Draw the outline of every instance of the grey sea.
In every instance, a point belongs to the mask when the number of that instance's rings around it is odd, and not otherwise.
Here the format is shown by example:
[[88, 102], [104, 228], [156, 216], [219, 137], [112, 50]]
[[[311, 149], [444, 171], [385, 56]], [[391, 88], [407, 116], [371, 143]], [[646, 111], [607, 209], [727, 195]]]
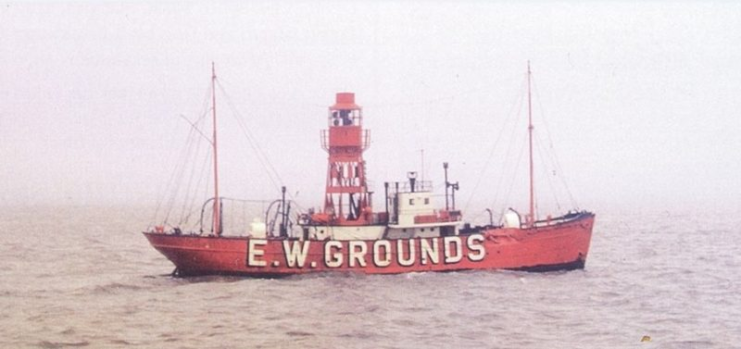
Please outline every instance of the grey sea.
[[0, 348], [140, 348], [458, 348], [741, 348], [741, 212], [708, 213], [648, 212], [599, 212], [586, 270], [538, 274], [502, 271], [405, 274], [392, 276], [323, 275], [272, 280], [211, 277], [182, 279], [168, 276], [174, 267], [148, 244], [141, 233], [151, 219], [149, 210], [132, 207], [32, 207], [2, 209], [0, 222]]

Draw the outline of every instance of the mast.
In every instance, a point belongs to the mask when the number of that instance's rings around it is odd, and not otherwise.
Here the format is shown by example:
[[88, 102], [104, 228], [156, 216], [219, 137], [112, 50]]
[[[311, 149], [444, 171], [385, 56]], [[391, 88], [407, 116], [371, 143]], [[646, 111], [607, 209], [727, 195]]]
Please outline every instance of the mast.
[[532, 227], [535, 221], [534, 200], [534, 177], [533, 154], [533, 141], [532, 134], [534, 128], [532, 122], [531, 88], [531, 77], [530, 62], [528, 61], [528, 109], [528, 115], [529, 121], [528, 125], [529, 145], [529, 213], [528, 226]]
[[212, 140], [213, 152], [214, 178], [214, 195], [213, 218], [212, 222], [213, 226], [213, 231], [216, 236], [221, 236], [221, 203], [219, 197], [218, 172], [217, 129], [216, 107], [215, 88], [215, 82], [216, 78], [214, 61], [212, 63], [212, 106], [213, 128], [213, 136]]

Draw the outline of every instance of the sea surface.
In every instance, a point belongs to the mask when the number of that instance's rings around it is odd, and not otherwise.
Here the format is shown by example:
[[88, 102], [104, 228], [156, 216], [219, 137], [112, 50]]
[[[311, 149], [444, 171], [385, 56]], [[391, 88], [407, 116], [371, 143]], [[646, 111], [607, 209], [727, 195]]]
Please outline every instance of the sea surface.
[[172, 265], [149, 245], [140, 232], [150, 223], [152, 213], [143, 208], [129, 207], [62, 207], [4, 208], [0, 214], [0, 348], [423, 348], [741, 348], [741, 214], [735, 213], [599, 212], [585, 271], [534, 273], [496, 271], [480, 272], [423, 273], [389, 276], [335, 275], [302, 276], [276, 280], [217, 277], [171, 278]]

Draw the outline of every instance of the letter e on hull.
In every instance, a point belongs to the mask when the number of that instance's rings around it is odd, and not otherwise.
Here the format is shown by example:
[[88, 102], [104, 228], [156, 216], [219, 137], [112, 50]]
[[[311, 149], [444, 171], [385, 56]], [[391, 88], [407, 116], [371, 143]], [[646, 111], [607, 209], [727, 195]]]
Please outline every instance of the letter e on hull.
[[264, 240], [260, 240], [250, 239], [248, 243], [247, 260], [247, 267], [263, 267], [267, 265], [266, 261], [258, 258], [264, 256], [264, 252], [263, 247], [265, 247], [268, 241]]

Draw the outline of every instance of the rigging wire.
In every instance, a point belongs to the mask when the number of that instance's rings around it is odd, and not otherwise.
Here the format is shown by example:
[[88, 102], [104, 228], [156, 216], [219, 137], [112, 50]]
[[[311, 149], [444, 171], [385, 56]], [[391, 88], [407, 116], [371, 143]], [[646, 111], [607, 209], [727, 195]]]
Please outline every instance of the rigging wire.
[[[212, 140], [202, 132], [203, 125], [209, 112], [214, 107], [209, 105], [213, 87], [210, 83], [208, 88], [204, 95], [200, 116], [193, 123], [185, 115], [180, 115], [190, 126], [186, 140], [178, 153], [176, 165], [173, 169], [159, 197], [152, 221], [157, 222], [161, 213], [164, 217], [162, 225], [168, 225], [179, 198], [183, 198], [178, 226], [189, 224], [196, 207], [196, 201], [199, 196], [196, 193], [204, 181], [209, 182], [212, 174], [207, 170], [212, 155], [206, 150], [204, 155], [202, 153], [204, 140], [211, 144]], [[218, 87], [225, 97], [242, 132], [246, 137], [273, 185], [279, 190], [283, 182], [279, 174], [257, 142], [256, 139], [245, 125], [229, 94], [225, 91], [223, 85], [217, 80]], [[294, 201], [293, 207], [298, 212], [304, 211], [303, 207]], [[203, 187], [205, 197], [209, 197], [209, 185]], [[197, 159], [203, 158], [201, 166], [188, 165], [199, 161]], [[294, 195], [288, 191], [287, 196], [293, 201]], [[241, 200], [246, 203], [251, 200]]]
[[198, 145], [200, 138], [192, 128], [187, 141], [187, 147], [179, 166], [176, 167], [177, 174], [174, 183], [174, 188], [167, 203], [167, 212], [165, 218], [165, 222], [168, 222], [175, 205], [179, 193], [182, 186], [183, 178], [185, 177], [185, 173], [192, 154], [192, 148]]
[[233, 115], [244, 136], [247, 138], [249, 144], [255, 153], [258, 160], [263, 167], [269, 179], [273, 184], [278, 192], [283, 185], [283, 182], [280, 176], [257, 142], [255, 138], [244, 124], [242, 115], [238, 111], [231, 98], [217, 79], [217, 84], [227, 101], [227, 103], [232, 109]]
[[[196, 172], [196, 168], [191, 168], [190, 174], [187, 185], [185, 189], [185, 196], [184, 198], [180, 216], [180, 224], [183, 224], [183, 221], [187, 222], [193, 209], [192, 205], [188, 205], [189, 200], [191, 193], [195, 194], [195, 191], [191, 189]], [[202, 149], [201, 144], [204, 139], [208, 140], [211, 144], [211, 140], [200, 131], [199, 126], [203, 124], [205, 121], [208, 111], [207, 107], [196, 122], [192, 124], [194, 129], [203, 137], [198, 138], [194, 146], [195, 150], [193, 156], [193, 163], [198, 159]], [[203, 172], [202, 170], [198, 179], [199, 184], [203, 176]], [[206, 159], [210, 158], [208, 152], [206, 152]], [[192, 198], [196, 198], [194, 194]], [[186, 210], [189, 213], [186, 215]]]
[[[197, 155], [198, 143], [200, 143], [200, 137], [191, 133], [191, 136], [196, 139], [192, 142], [189, 138], [189, 147], [188, 152], [186, 157], [183, 161], [183, 169], [179, 175], [177, 188], [173, 192], [170, 199], [169, 207], [167, 216], [168, 220], [170, 215], [174, 207], [175, 202], [180, 191], [183, 179], [185, 176], [185, 170], [186, 164], [190, 163], [192, 157]], [[186, 186], [185, 195], [187, 199], [189, 193]], [[192, 177], [193, 171], [190, 171], [189, 182]], [[192, 148], [196, 148], [196, 153], [192, 152]], [[196, 129], [194, 126], [191, 130], [195, 131]], [[181, 215], [182, 218], [182, 212]]]
[[[205, 157], [204, 155], [203, 160], [199, 174], [198, 179], [192, 190], [188, 188], [188, 193], [192, 192], [193, 194], [189, 200], [187, 195], [182, 206], [184, 207], [183, 212], [188, 212], [187, 215], [184, 215], [184, 219], [180, 219], [186, 224], [188, 223], [190, 218], [193, 213], [197, 212], [197, 204], [196, 199], [199, 197], [196, 194], [197, 189], [200, 188], [204, 178], [210, 178], [210, 167], [212, 156], [211, 152], [206, 152]], [[205, 186], [207, 193], [210, 193], [208, 184]], [[191, 173], [196, 173], [195, 168]], [[208, 182], [208, 179], [205, 181]]]
[[[520, 128], [519, 121], [525, 120], [522, 118], [525, 99], [522, 90], [524, 90], [527, 82], [527, 75], [524, 73], [520, 92], [518, 93], [520, 104], [519, 102], [516, 117], [512, 118], [514, 122], [512, 123], [511, 127], [509, 143], [506, 151], [502, 168], [511, 168], [508, 164], [512, 161], [511, 157], [518, 137], [514, 136], [520, 134], [517, 130]], [[502, 172], [495, 188], [494, 199], [491, 207], [498, 207], [498, 204], [501, 193], [504, 189], [503, 186], [505, 182], [506, 174]], [[520, 153], [516, 156], [517, 166], [519, 168], [519, 161], [521, 160], [524, 149], [526, 137], [525, 136]], [[515, 169], [511, 174], [512, 178], [510, 180], [512, 184], [511, 184], [508, 192], [511, 192], [515, 179], [518, 174]], [[506, 194], [507, 198], [505, 202], [508, 200], [509, 194]]]
[[[260, 146], [259, 143], [244, 122], [244, 118], [237, 108], [231, 97], [226, 91], [218, 78], [216, 80], [216, 84], [225, 98], [229, 106], [232, 110], [233, 116], [246, 139], [256, 155], [256, 157], [262, 166], [269, 179], [275, 187], [276, 191], [281, 192], [281, 187], [285, 186], [284, 182], [276, 169]], [[298, 213], [306, 210], [300, 204], [295, 204], [294, 207]], [[295, 196], [289, 191], [286, 192], [288, 199], [295, 202]]]
[[[173, 195], [177, 195], [178, 187], [175, 183], [180, 181], [175, 178], [182, 177], [185, 168], [186, 160], [188, 156], [195, 131], [191, 125], [184, 145], [179, 153], [178, 159], [179, 159], [171, 173], [167, 183], [163, 188], [160, 195], [158, 195], [159, 199], [154, 214], [153, 221], [157, 222], [162, 206], [167, 202], [165, 210], [166, 212], [162, 224], [166, 225], [172, 210], [174, 203]], [[208, 94], [211, 90], [207, 90], [204, 99], [208, 99]], [[168, 197], [168, 191], [171, 195]]]
[[[554, 200], [559, 211], [561, 210], [561, 206], [560, 201], [556, 192], [556, 188], [553, 182], [553, 178], [549, 173], [547, 166], [541, 166], [541, 174], [546, 178]], [[536, 148], [540, 159], [542, 163], [545, 163], [546, 157], [544, 154], [546, 152], [543, 148], [544, 146], [540, 138], [539, 132], [535, 132], [536, 142]], [[555, 168], [552, 172], [554, 176], [556, 173]], [[538, 204], [537, 200], [535, 204]]]
[[[515, 185], [515, 183], [518, 177], [517, 174], [518, 174], [520, 165], [524, 156], [525, 150], [527, 143], [527, 137], [523, 137], [522, 144], [518, 155], [516, 158], [516, 162], [513, 174], [511, 178], [510, 183], [504, 198], [504, 202], [509, 202], [512, 191]], [[492, 207], [496, 207], [496, 204], [492, 206]], [[514, 140], [517, 137], [513, 137]], [[498, 195], [495, 198], [496, 201], [496, 198]]]
[[[197, 194], [198, 187], [199, 189], [204, 178], [210, 178], [210, 173], [207, 173], [213, 154], [209, 151], [210, 147], [205, 147], [203, 161], [198, 172], [196, 165], [192, 165], [191, 176], [186, 189], [186, 194], [183, 203], [181, 214], [181, 224], [188, 224], [193, 213], [198, 211], [196, 204]], [[201, 147], [201, 142], [204, 138], [210, 145], [213, 145], [213, 140], [204, 134], [201, 130], [206, 122], [208, 115], [212, 112], [214, 107], [211, 103], [213, 94], [213, 85], [209, 83], [209, 87], [202, 103], [202, 112], [195, 126], [197, 130], [202, 137], [197, 144], [196, 152], [193, 158], [194, 164], [200, 156], [201, 152], [204, 147]], [[199, 173], [197, 181], [193, 187], [192, 180], [196, 173]], [[204, 186], [208, 190], [208, 186]]]
[[[494, 156], [494, 153], [497, 148], [500, 141], [504, 135], [504, 131], [507, 127], [511, 119], [516, 106], [520, 106], [518, 110], [521, 110], [524, 99], [522, 94], [518, 92], [518, 97], [514, 99], [504, 120], [505, 122], [499, 130], [499, 132], [490, 150], [483, 169], [479, 173], [479, 175], [475, 184], [464, 207], [464, 212], [468, 210], [474, 196], [477, 192], [478, 188], [484, 177]], [[524, 87], [526, 80], [523, 80], [520, 90]]]
[[172, 171], [165, 186], [161, 191], [162, 193], [157, 197], [159, 197], [156, 208], [154, 213], [153, 222], [159, 222], [159, 214], [164, 204], [167, 208], [163, 209], [167, 212], [165, 215], [166, 216], [163, 222], [165, 224], [169, 215], [169, 205], [165, 205], [166, 200], [168, 203], [171, 201], [170, 197], [172, 193], [170, 188], [174, 185], [175, 179], [177, 177], [177, 173], [180, 171], [179, 167], [186, 155], [193, 132], [191, 128], [188, 133], [187, 140], [180, 151], [178, 157], [181, 161], [176, 162], [176, 166]]
[[540, 119], [542, 120], [546, 130], [546, 134], [549, 144], [551, 159], [553, 165], [558, 174], [558, 176], [568, 195], [573, 208], [579, 210], [578, 205], [570, 189], [566, 180], [566, 177], [560, 165], [560, 162], [554, 147], [548, 122], [545, 116], [545, 110], [542, 105], [542, 99], [539, 94], [536, 81], [533, 78], [533, 85], [537, 99], [541, 116]]
[[183, 160], [183, 169], [181, 173], [181, 177], [178, 182], [178, 186], [174, 192], [171, 200], [171, 205], [173, 208], [181, 190], [186, 168], [190, 171], [184, 194], [185, 199], [183, 200], [178, 225], [182, 225], [183, 221], [184, 213], [187, 209], [188, 198], [191, 193], [191, 184], [196, 171], [195, 168], [189, 165], [197, 160], [200, 155], [204, 139], [210, 143], [212, 142], [200, 129], [205, 122], [206, 116], [209, 110], [208, 105], [208, 95], [211, 89], [208, 89], [202, 103], [202, 109], [203, 111], [195, 122], [191, 122], [184, 117], [183, 117], [190, 125], [191, 123], [192, 137], [189, 144], [188, 156]]
[[172, 171], [164, 188], [163, 193], [158, 201], [157, 207], [155, 213], [154, 221], [157, 222], [160, 210], [164, 204], [165, 206], [165, 216], [163, 221], [163, 225], [166, 225], [171, 209], [171, 205], [169, 204], [172, 200], [172, 192], [170, 188], [174, 185], [178, 172], [180, 172], [180, 166], [184, 161], [185, 157], [186, 157], [193, 131], [191, 128], [188, 133], [187, 140], [180, 152], [178, 158], [182, 160], [177, 162], [175, 167]]

